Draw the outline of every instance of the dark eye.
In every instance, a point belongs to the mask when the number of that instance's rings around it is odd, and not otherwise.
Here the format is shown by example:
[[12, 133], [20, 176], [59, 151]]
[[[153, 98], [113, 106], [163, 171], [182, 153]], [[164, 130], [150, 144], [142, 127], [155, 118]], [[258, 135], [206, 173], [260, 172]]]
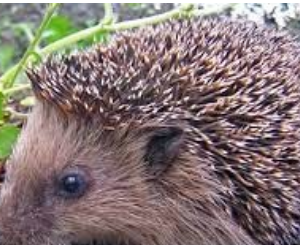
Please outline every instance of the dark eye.
[[85, 175], [85, 174], [82, 173], [77, 171], [75, 172], [67, 172], [60, 177], [59, 180], [59, 195], [66, 198], [77, 198], [81, 196], [86, 192], [87, 188], [87, 183]]

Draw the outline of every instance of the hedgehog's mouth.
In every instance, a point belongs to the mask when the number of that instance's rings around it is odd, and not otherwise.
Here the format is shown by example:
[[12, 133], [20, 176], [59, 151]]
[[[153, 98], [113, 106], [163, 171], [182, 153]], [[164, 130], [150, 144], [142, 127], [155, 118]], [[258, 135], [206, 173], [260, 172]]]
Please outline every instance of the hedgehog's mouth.
[[103, 237], [92, 239], [79, 241], [73, 242], [72, 245], [136, 245], [136, 243], [130, 239], [125, 238], [123, 237], [111, 235]]

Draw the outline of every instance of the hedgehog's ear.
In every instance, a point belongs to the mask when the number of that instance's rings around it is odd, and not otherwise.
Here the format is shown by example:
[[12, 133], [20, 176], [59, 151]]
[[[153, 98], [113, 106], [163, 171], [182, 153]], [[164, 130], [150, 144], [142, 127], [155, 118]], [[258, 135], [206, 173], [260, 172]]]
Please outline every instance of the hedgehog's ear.
[[159, 175], [168, 169], [172, 164], [179, 154], [180, 149], [183, 143], [183, 131], [181, 127], [175, 126], [160, 126], [158, 127], [148, 128], [149, 134], [146, 145], [145, 150], [145, 156], [144, 156], [149, 172], [155, 176]]

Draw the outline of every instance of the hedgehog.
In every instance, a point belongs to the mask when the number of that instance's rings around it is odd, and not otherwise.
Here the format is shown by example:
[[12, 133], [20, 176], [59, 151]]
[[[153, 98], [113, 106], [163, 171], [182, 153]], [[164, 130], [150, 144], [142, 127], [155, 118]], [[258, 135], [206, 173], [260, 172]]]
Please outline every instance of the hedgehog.
[[4, 244], [78, 244], [82, 243], [105, 244], [300, 244], [300, 130], [300, 46], [296, 39], [285, 32], [263, 27], [251, 22], [211, 18], [193, 18], [182, 20], [171, 20], [164, 23], [121, 32], [114, 35], [108, 45], [99, 44], [87, 50], [64, 55], [51, 56], [39, 66], [29, 69], [28, 74], [37, 101], [7, 164], [5, 181], [1, 189], [0, 208], [0, 242]]

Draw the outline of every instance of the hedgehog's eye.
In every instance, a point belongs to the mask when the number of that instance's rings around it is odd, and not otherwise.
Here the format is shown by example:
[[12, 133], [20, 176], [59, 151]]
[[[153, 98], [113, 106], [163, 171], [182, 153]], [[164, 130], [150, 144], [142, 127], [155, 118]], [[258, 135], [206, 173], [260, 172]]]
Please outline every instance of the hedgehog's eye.
[[59, 196], [66, 198], [78, 198], [82, 196], [86, 191], [88, 186], [86, 179], [86, 175], [81, 172], [77, 171], [68, 171], [63, 174], [59, 177], [58, 184], [58, 192]]

